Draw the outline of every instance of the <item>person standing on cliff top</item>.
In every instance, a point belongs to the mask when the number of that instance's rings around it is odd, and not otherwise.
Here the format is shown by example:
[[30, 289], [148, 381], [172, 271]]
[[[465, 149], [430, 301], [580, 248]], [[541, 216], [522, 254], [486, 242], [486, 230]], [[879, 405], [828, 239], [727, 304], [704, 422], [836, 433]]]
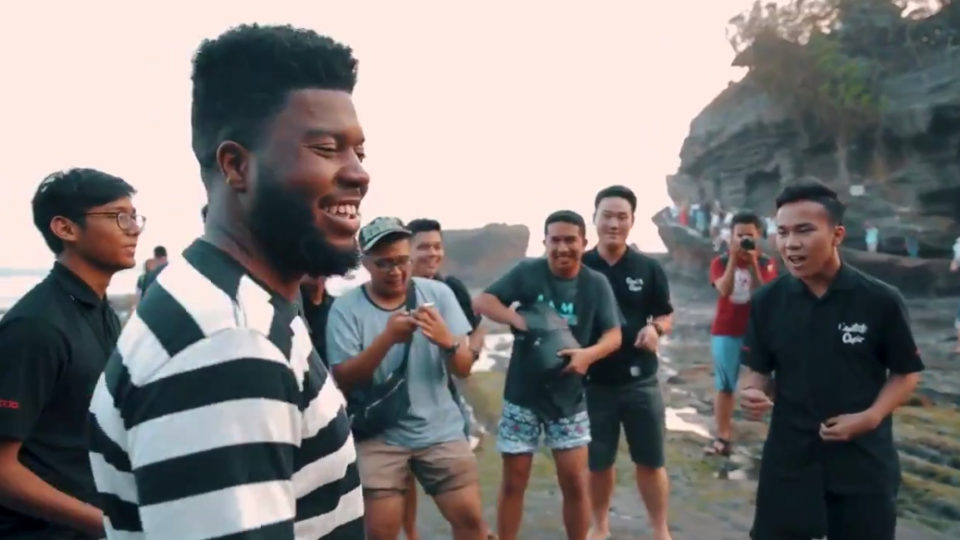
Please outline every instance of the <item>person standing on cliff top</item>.
[[714, 319], [711, 328], [711, 351], [714, 365], [716, 396], [714, 402], [716, 437], [706, 450], [709, 454], [727, 456], [731, 455], [732, 419], [735, 403], [734, 392], [738, 383], [740, 368], [740, 354], [749, 316], [751, 295], [759, 287], [777, 277], [776, 263], [759, 252], [762, 223], [759, 217], [750, 212], [741, 212], [732, 217], [732, 239], [728, 246], [728, 253], [713, 258], [709, 271], [709, 282], [716, 290], [718, 295]]
[[600, 540], [610, 537], [609, 512], [616, 479], [613, 466], [618, 452], [622, 425], [635, 469], [635, 479], [646, 508], [656, 540], [669, 540], [668, 513], [669, 481], [665, 465], [665, 410], [661, 388], [657, 376], [659, 339], [672, 330], [673, 312], [666, 274], [656, 260], [627, 247], [627, 239], [634, 222], [637, 198], [633, 191], [624, 186], [610, 186], [596, 194], [594, 220], [598, 237], [598, 246], [584, 255], [583, 263], [606, 276], [613, 290], [617, 304], [625, 320], [621, 326], [622, 342], [618, 350], [591, 366], [586, 379], [586, 393], [591, 432], [588, 461], [591, 472], [591, 495], [594, 525], [590, 538]]
[[[582, 381], [591, 365], [615, 352], [621, 344], [621, 320], [611, 286], [604, 275], [582, 265], [582, 255], [586, 244], [584, 219], [578, 213], [562, 209], [548, 216], [544, 225], [546, 257], [522, 260], [474, 299], [474, 308], [477, 313], [497, 322], [510, 325], [516, 337], [505, 383], [503, 411], [498, 426], [497, 446], [503, 457], [502, 479], [497, 511], [498, 540], [516, 540], [521, 523], [524, 495], [531, 472], [533, 454], [539, 449], [541, 432], [545, 432], [544, 443], [552, 450], [563, 500], [563, 517], [568, 539], [586, 540], [590, 525], [589, 491], [586, 476], [590, 425]], [[558, 314], [573, 333], [570, 337], [579, 347], [548, 353], [552, 358], [534, 357], [541, 336], [549, 342], [549, 335], [533, 334], [522, 311], [529, 310]], [[519, 304], [519, 310], [510, 309], [515, 302]], [[558, 362], [546, 366], [544, 360]], [[555, 356], [568, 359], [565, 364]]]
[[90, 539], [103, 537], [103, 517], [87, 453], [89, 421], [86, 407], [120, 332], [121, 322], [106, 298], [106, 291], [114, 273], [135, 266], [135, 249], [145, 221], [130, 201], [136, 190], [120, 178], [92, 169], [75, 169], [50, 175], [39, 185], [33, 200], [34, 223], [57, 260], [47, 277], [24, 296], [0, 319], [0, 539]]
[[[772, 416], [760, 467], [756, 512], [751, 537], [755, 540], [784, 540], [816, 538], [894, 540], [896, 523], [896, 497], [900, 482], [899, 458], [893, 440], [891, 413], [913, 393], [924, 367], [915, 344], [904, 303], [896, 289], [853, 268], [841, 260], [838, 249], [845, 236], [843, 217], [845, 207], [829, 187], [812, 181], [786, 187], [777, 198], [778, 248], [789, 273], [760, 288], [754, 295], [741, 359], [747, 368], [740, 393], [741, 405], [750, 419], [760, 419], [772, 408]], [[766, 394], [771, 374], [776, 374], [775, 399]]]

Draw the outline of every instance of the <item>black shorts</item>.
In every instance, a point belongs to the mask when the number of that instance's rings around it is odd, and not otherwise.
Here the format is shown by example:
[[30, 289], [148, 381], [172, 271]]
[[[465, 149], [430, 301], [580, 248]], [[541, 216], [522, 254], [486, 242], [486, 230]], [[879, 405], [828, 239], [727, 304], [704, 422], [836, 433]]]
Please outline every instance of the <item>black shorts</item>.
[[665, 412], [663, 398], [659, 384], [655, 381], [639, 381], [620, 386], [588, 385], [586, 390], [587, 406], [590, 422], [589, 468], [594, 472], [608, 469], [614, 464], [619, 444], [621, 425], [625, 434], [632, 461], [638, 465], [654, 469], [664, 467]]
[[[839, 494], [827, 493], [825, 497], [827, 516], [827, 539], [832, 540], [894, 540], [896, 524], [896, 495], [877, 493], [851, 494]], [[807, 537], [793, 536], [778, 531], [775, 517], [763, 515], [760, 504], [755, 518], [751, 535], [752, 540], [811, 540]]]

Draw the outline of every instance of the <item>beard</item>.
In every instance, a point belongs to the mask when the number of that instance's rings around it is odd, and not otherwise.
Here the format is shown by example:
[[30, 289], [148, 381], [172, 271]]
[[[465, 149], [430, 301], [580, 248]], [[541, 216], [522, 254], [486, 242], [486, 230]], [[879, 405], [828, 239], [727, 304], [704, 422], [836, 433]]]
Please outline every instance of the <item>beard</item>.
[[270, 170], [261, 168], [251, 209], [250, 222], [251, 233], [271, 264], [284, 276], [295, 276], [306, 274], [312, 276], [342, 276], [359, 265], [359, 251], [356, 242], [349, 248], [341, 248], [330, 243], [324, 231], [317, 227], [311, 202], [312, 198], [300, 191], [284, 187]]

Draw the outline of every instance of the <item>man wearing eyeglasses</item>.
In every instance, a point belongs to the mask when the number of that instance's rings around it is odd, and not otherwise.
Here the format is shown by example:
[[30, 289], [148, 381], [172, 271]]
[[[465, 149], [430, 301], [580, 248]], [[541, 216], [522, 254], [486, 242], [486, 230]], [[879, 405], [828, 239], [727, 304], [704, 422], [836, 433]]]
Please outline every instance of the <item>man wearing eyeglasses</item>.
[[88, 406], [94, 387], [120, 332], [120, 320], [106, 300], [106, 290], [115, 272], [135, 266], [135, 249], [145, 221], [131, 204], [135, 189], [121, 179], [93, 169], [76, 169], [52, 174], [41, 183], [32, 202], [34, 222], [56, 259], [48, 276], [18, 301], [0, 322], [0, 539], [82, 539], [103, 537], [102, 512], [95, 506], [96, 493], [88, 457]]
[[[382, 385], [390, 376], [407, 376], [406, 390], [409, 395], [408, 407], [394, 424], [386, 424], [382, 432], [359, 436], [354, 423], [361, 481], [365, 498], [367, 539], [396, 539], [400, 532], [410, 471], [433, 499], [452, 526], [454, 540], [486, 539], [476, 461], [464, 431], [464, 418], [449, 378], [451, 374], [461, 378], [469, 376], [474, 357], [466, 340], [471, 328], [451, 289], [440, 281], [412, 276], [410, 232], [398, 218], [384, 217], [375, 219], [359, 231], [362, 262], [372, 278], [368, 283], [336, 298], [328, 316], [326, 345], [333, 376], [354, 405], [369, 400], [373, 385]], [[405, 372], [400, 373], [405, 354], [407, 359]]]

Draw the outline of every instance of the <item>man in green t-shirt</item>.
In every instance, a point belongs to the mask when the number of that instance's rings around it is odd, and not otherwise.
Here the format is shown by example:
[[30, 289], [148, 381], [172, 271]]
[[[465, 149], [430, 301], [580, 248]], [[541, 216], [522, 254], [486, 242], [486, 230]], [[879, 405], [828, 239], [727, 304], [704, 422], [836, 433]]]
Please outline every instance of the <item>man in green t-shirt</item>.
[[[545, 223], [546, 258], [523, 260], [475, 299], [474, 306], [476, 312], [497, 322], [511, 325], [516, 337], [505, 386], [504, 407], [498, 429], [498, 449], [503, 455], [503, 476], [498, 504], [498, 536], [500, 540], [514, 540], [519, 530], [524, 493], [530, 475], [533, 453], [538, 449], [541, 431], [545, 433], [545, 443], [554, 453], [559, 484], [564, 497], [563, 516], [569, 538], [585, 538], [590, 526], [589, 498], [586, 472], [590, 431], [582, 380], [590, 365], [616, 351], [621, 343], [621, 319], [610, 284], [603, 275], [582, 265], [581, 259], [586, 245], [584, 220], [578, 213], [564, 210], [550, 214]], [[566, 364], [558, 370], [541, 368], [538, 364], [543, 358], [526, 356], [529, 341], [551, 340], [551, 335], [534, 333], [522, 312], [543, 304], [551, 306], [565, 321], [580, 347], [557, 351], [557, 355], [566, 358]], [[520, 304], [517, 312], [509, 307], [515, 303]]]

